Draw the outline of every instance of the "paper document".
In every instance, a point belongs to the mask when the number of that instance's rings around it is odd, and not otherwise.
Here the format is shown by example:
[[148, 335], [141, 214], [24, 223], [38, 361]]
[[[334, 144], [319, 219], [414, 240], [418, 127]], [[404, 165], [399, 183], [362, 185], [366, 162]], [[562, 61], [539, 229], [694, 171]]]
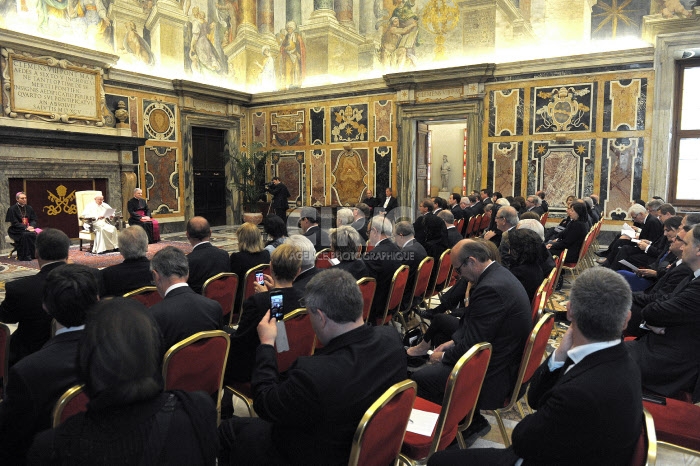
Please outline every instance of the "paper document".
[[104, 215], [105, 218], [109, 218], [115, 215], [115, 209], [113, 208], [107, 208]]
[[621, 234], [633, 237], [636, 235], [636, 230], [626, 223], [624, 223], [621, 229]]
[[436, 425], [439, 413], [428, 412], [416, 409], [412, 409], [410, 419], [406, 430], [429, 438], [432, 434]]
[[636, 273], [636, 272], [640, 269], [623, 258], [622, 260], [618, 261], [621, 264], [627, 267]]

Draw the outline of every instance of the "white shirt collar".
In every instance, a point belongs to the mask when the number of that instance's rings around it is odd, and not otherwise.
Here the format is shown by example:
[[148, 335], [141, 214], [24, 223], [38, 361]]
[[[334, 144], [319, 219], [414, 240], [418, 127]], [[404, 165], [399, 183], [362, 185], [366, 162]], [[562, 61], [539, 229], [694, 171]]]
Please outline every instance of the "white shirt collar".
[[63, 327], [57, 330], [56, 329], [55, 335], [59, 335], [63, 333], [65, 333], [83, 330], [85, 327], [85, 325], [81, 325], [79, 326], [67, 327]]
[[176, 283], [170, 286], [165, 292], [165, 296], [172, 290], [176, 288], [189, 286], [188, 285], [186, 282], [179, 282], [181, 283]]
[[201, 245], [210, 243], [210, 241], [203, 241], [193, 246], [193, 250], [197, 247]]
[[585, 345], [578, 346], [568, 351], [567, 354], [572, 360], [576, 364], [583, 360], [587, 356], [595, 352], [612, 347], [621, 343], [621, 340], [618, 339], [616, 340], [601, 342], [590, 343]]

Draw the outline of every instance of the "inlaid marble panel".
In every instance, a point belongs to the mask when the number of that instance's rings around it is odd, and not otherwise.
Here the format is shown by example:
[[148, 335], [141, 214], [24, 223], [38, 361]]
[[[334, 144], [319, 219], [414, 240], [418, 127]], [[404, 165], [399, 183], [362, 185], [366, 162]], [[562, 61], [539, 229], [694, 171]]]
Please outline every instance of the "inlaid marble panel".
[[356, 149], [352, 148], [348, 145], [342, 150], [331, 150], [331, 198], [333, 203], [348, 206], [361, 201], [362, 194], [366, 187], [368, 180], [368, 149]]
[[151, 146], [145, 148], [145, 155], [146, 187], [144, 195], [147, 199], [149, 206], [153, 212], [162, 213], [175, 213], [179, 212], [179, 165], [176, 148]]
[[384, 192], [387, 187], [391, 187], [395, 189], [395, 187], [391, 186], [392, 172], [392, 147], [388, 146], [382, 146], [374, 149], [374, 181], [375, 185], [373, 189], [376, 196], [383, 196]]
[[637, 79], [633, 79], [605, 82], [605, 103], [603, 125], [605, 131], [614, 131], [641, 130], [645, 129], [646, 98], [647, 82], [647, 78], [641, 78]]
[[393, 116], [392, 107], [392, 101], [388, 100], [381, 100], [374, 103], [374, 140], [378, 142], [391, 141], [392, 139]]
[[321, 149], [312, 150], [309, 161], [310, 165], [310, 176], [311, 204], [323, 206], [328, 205], [326, 195], [326, 176], [327, 172], [326, 151]]
[[533, 108], [532, 129], [533, 134], [543, 133], [585, 131], [594, 131], [593, 123], [596, 83], [579, 83], [581, 84], [565, 85], [553, 87], [536, 87], [532, 89]]
[[271, 134], [271, 144], [274, 146], [298, 146], [305, 145], [306, 122], [304, 109], [293, 109], [291, 110], [280, 110], [271, 112], [270, 116]]
[[331, 141], [335, 143], [342, 142], [368, 141], [368, 104], [349, 104], [344, 106], [331, 107]]
[[523, 89], [491, 90], [489, 102], [490, 109], [489, 114], [489, 136], [505, 136], [522, 135], [523, 131]]
[[177, 141], [177, 136], [176, 105], [157, 101], [147, 100], [143, 99], [143, 120], [144, 136], [152, 140], [167, 141]]
[[253, 142], [259, 142], [265, 144], [267, 140], [266, 119], [266, 112], [254, 112], [252, 115], [252, 138]]
[[311, 108], [310, 111], [311, 135], [311, 144], [318, 145], [325, 144], [326, 111], [325, 107], [319, 107], [317, 108]]
[[605, 138], [603, 142], [602, 166], [603, 170], [601, 174], [601, 191], [606, 191], [607, 199], [603, 201], [605, 211], [609, 217], [612, 212], [623, 213], [627, 211], [633, 199], [638, 198], [641, 191], [641, 181], [644, 144], [642, 138], [625, 138], [609, 139]]
[[303, 205], [304, 181], [304, 171], [305, 167], [304, 160], [304, 151], [297, 151], [295, 152], [283, 152], [278, 154], [278, 158], [273, 156], [273, 162], [275, 166], [275, 173], [282, 179], [289, 190], [291, 195], [290, 200], [298, 206]]
[[493, 168], [493, 177], [489, 180], [493, 191], [501, 192], [504, 196], [513, 195], [520, 195], [519, 191], [515, 192], [515, 178], [520, 178], [519, 172], [516, 167], [516, 163], [519, 159], [520, 145], [516, 142], [504, 142], [500, 143], [493, 143], [489, 145], [489, 160]]
[[546, 191], [548, 203], [553, 212], [564, 212], [566, 207], [565, 200], [570, 195], [581, 197], [584, 193], [587, 183], [586, 179], [590, 177], [592, 183], [594, 161], [592, 155], [593, 140], [574, 140], [561, 144], [555, 144], [548, 141], [535, 141], [531, 143], [530, 148], [531, 159], [530, 166], [534, 160], [538, 166], [534, 169], [529, 166], [529, 172], [536, 171], [538, 179], [536, 185]]
[[240, 123], [240, 135], [241, 147], [247, 147], [248, 145], [248, 129], [247, 118], [245, 113], [244, 112], [241, 116]]

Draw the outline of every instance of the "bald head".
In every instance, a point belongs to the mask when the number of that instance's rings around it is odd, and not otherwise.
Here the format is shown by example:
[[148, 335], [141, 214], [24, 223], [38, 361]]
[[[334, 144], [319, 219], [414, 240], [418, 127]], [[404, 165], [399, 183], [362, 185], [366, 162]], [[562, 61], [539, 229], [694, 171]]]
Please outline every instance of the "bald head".
[[189, 240], [192, 245], [205, 241], [209, 241], [211, 234], [211, 229], [209, 223], [204, 217], [197, 216], [190, 219], [187, 224], [186, 230], [186, 234]]

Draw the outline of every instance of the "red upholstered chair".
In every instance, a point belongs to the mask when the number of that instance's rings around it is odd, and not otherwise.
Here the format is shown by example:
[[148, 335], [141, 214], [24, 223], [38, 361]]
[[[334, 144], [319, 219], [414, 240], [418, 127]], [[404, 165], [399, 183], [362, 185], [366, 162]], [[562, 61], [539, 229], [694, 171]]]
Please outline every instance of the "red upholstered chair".
[[163, 300], [162, 299], [155, 286], [147, 286], [125, 293], [122, 297], [135, 299], [143, 304], [147, 307], [150, 307], [159, 302]]
[[[311, 325], [307, 310], [303, 307], [284, 315], [284, 319], [289, 346], [289, 350], [284, 352], [277, 352], [277, 366], [280, 373], [287, 371], [299, 356], [309, 356], [313, 354], [315, 337], [315, 334]], [[225, 386], [226, 390], [232, 392], [232, 394], [243, 401], [247, 408], [251, 417], [256, 415], [253, 408], [253, 397], [252, 388], [250, 382], [236, 382]]]
[[360, 422], [354, 436], [348, 466], [385, 466], [394, 464], [399, 455], [406, 430], [416, 396], [417, 386], [414, 381], [406, 380], [393, 385], [372, 404], [365, 413]]
[[666, 405], [659, 404], [645, 400], [643, 402], [644, 408], [653, 416], [656, 434], [660, 444], [674, 447], [681, 447], [692, 451], [691, 454], [700, 455], [700, 406], [666, 397]]
[[464, 223], [464, 218], [460, 218], [462, 219], [455, 220], [454, 225], [458, 232], [463, 236], [462, 231], [463, 233]]
[[376, 318], [376, 326], [384, 325], [392, 319], [394, 313], [399, 311], [406, 285], [408, 280], [409, 268], [407, 265], [401, 265], [395, 272], [391, 283], [385, 308], [383, 312], [383, 318]]
[[269, 264], [261, 264], [252, 268], [247, 271], [244, 278], [243, 293], [239, 310], [238, 309], [239, 322], [243, 309], [243, 303], [250, 297], [254, 294], [255, 290], [254, 286], [256, 282], [256, 273], [270, 274], [270, 268]]
[[551, 310], [555, 308], [553, 298], [555, 288], [558, 282], [559, 277], [562, 272], [562, 268], [565, 261], [569, 249], [564, 249], [559, 256], [553, 256], [555, 264], [555, 268], [554, 269], [556, 272], [550, 284], [551, 288], [551, 293], [549, 293], [549, 298], [548, 298]]
[[363, 297], [363, 319], [366, 323], [370, 313], [373, 300], [376, 290], [377, 285], [376, 280], [372, 277], [364, 277], [356, 281], [359, 287]]
[[427, 294], [428, 299], [429, 297], [428, 307], [430, 307], [432, 298], [444, 289], [447, 285], [451, 267], [451, 249], [446, 249], [441, 255], [440, 259], [437, 264], [437, 269], [434, 269], [434, 279], [430, 286], [430, 290]]
[[221, 330], [198, 332], [174, 345], [166, 352], [163, 361], [162, 373], [165, 384], [165, 390], [204, 391], [210, 394], [216, 402], [217, 412], [217, 424], [220, 419], [222, 387], [224, 373], [230, 345], [229, 335]]
[[541, 215], [540, 220], [541, 224], [546, 228], [546, 224], [548, 217], [549, 212], [546, 212]]
[[[444, 398], [441, 406], [418, 397], [415, 402], [414, 409], [435, 413], [439, 413], [437, 423], [431, 436], [425, 436], [411, 432], [407, 432], [402, 447], [402, 458], [407, 462], [413, 464], [419, 462], [424, 463], [435, 452], [445, 449], [457, 436], [461, 446], [465, 444], [459, 431], [466, 429], [471, 423], [491, 355], [492, 347], [490, 343], [483, 342], [475, 345], [457, 361], [447, 381]], [[466, 418], [465, 422], [460, 426], [459, 422]]]
[[407, 309], [404, 309], [396, 313], [397, 318], [401, 324], [404, 331], [407, 331], [408, 327], [406, 319], [407, 315], [411, 311], [413, 302], [417, 300], [421, 304], [425, 299], [425, 298], [434, 264], [434, 260], [432, 257], [428, 256], [421, 261], [416, 271], [415, 280], [411, 294], [412, 298]]
[[8, 326], [0, 322], [0, 401], [3, 398], [7, 384], [9, 365], [9, 345], [11, 337], [11, 332]]
[[580, 251], [578, 260], [575, 262], [563, 262], [562, 269], [571, 271], [573, 277], [575, 278], [586, 268], [592, 265], [591, 259], [588, 255], [589, 248], [592, 242], [594, 237], [591, 230], [589, 231], [584, 240]]
[[75, 385], [67, 390], [59, 399], [54, 407], [52, 419], [52, 427], [56, 427], [75, 414], [86, 411], [89, 398], [83, 390], [84, 385]]
[[644, 408], [644, 423], [643, 428], [630, 461], [630, 466], [654, 466], [656, 462], [657, 449], [657, 445], [654, 420], [649, 412]]
[[202, 288], [202, 295], [216, 301], [221, 305], [223, 313], [223, 320], [226, 326], [232, 324], [234, 316], [234, 307], [238, 286], [238, 278], [237, 274], [224, 272], [216, 275], [206, 280]]
[[318, 252], [315, 257], [315, 267], [321, 269], [328, 269], [332, 267], [332, 262], [331, 264], [330, 259], [334, 257], [334, 255], [328, 247]]
[[[511, 443], [506, 430], [501, 414], [510, 410], [517, 405], [518, 400], [525, 394], [525, 390], [521, 390], [522, 387], [526, 387], [530, 379], [541, 363], [545, 352], [548, 340], [551, 334], [554, 323], [554, 315], [546, 312], [532, 330], [522, 356], [519, 370], [513, 392], [507, 400], [505, 400], [504, 407], [494, 411], [505, 446], [508, 447]], [[524, 418], [524, 413], [520, 409], [520, 413]]]
[[533, 299], [531, 304], [532, 308], [532, 317], [533, 325], [535, 325], [540, 317], [543, 313], [544, 307], [547, 299], [547, 295], [549, 279], [545, 278], [538, 289]]
[[464, 238], [469, 238], [474, 236], [480, 222], [481, 214], [470, 217], [464, 232]]
[[480, 226], [479, 224], [477, 235], [479, 235], [485, 231], [489, 226], [491, 221], [492, 212], [488, 212], [481, 215]]

